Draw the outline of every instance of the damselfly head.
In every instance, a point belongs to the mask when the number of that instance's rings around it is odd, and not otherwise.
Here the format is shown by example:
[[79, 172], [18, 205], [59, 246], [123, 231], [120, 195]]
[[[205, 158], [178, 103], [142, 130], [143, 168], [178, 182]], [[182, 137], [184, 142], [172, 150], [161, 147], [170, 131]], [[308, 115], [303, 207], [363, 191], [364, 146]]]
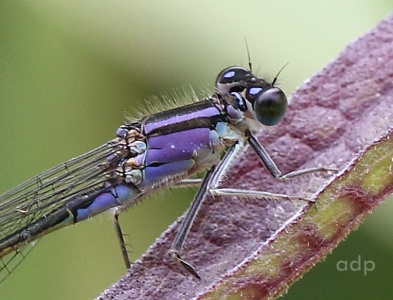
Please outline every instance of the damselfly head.
[[236, 102], [235, 107], [246, 113], [247, 110], [252, 117], [264, 125], [271, 126], [278, 124], [282, 120], [285, 115], [287, 107], [287, 99], [283, 91], [264, 80], [255, 76], [251, 71], [245, 68], [236, 66], [224, 69], [218, 76], [216, 82], [217, 93], [223, 96], [227, 95], [231, 96], [231, 99]]

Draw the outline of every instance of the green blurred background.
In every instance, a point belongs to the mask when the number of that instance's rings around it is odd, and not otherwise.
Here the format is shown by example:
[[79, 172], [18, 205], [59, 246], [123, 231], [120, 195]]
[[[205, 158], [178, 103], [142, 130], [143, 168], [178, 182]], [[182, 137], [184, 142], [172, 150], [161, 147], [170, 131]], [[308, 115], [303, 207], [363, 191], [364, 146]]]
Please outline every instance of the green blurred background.
[[[65, 1], [13, 1], [0, 1], [0, 183], [0, 194], [32, 176], [68, 159], [83, 153], [113, 138], [119, 125], [151, 96], [174, 92], [193, 86], [199, 96], [213, 90], [216, 74], [226, 66], [235, 64], [246, 65], [247, 61], [244, 38], [247, 38], [254, 66], [260, 75], [272, 78], [283, 65], [290, 62], [280, 77], [284, 89], [289, 93], [336, 56], [348, 43], [369, 30], [393, 10], [392, 0], [314, 1], [94, 1], [69, 0]], [[92, 299], [126, 273], [110, 216], [104, 214], [89, 221], [55, 233], [43, 239], [22, 264], [0, 287], [0, 299]], [[391, 201], [378, 209], [331, 255], [291, 288], [285, 299], [315, 298], [322, 299], [388, 299], [392, 293], [393, 255], [392, 223], [393, 205]], [[149, 199], [121, 216], [122, 229], [130, 235], [132, 259], [137, 259], [152, 242], [179, 216], [186, 210], [193, 196], [193, 190], [167, 192], [159, 197]], [[361, 260], [375, 262], [375, 270], [364, 275], [363, 264], [360, 271], [339, 272], [335, 265], [340, 261], [350, 261]]]

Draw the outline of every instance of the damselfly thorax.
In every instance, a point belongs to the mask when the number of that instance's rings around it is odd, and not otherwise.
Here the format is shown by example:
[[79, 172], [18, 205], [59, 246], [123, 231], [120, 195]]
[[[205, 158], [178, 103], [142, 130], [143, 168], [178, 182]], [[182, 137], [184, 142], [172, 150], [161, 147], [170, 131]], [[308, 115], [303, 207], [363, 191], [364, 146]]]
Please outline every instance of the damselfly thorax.
[[[203, 201], [208, 194], [225, 196], [305, 200], [297, 197], [260, 191], [254, 191], [219, 187], [220, 179], [228, 164], [245, 145], [249, 144], [256, 153], [270, 174], [277, 179], [286, 179], [312, 172], [330, 170], [323, 167], [299, 170], [283, 175], [263, 147], [254, 136], [256, 128], [255, 124], [270, 126], [278, 124], [284, 117], [287, 107], [287, 99], [282, 90], [255, 75], [248, 69], [241, 67], [231, 67], [224, 70], [217, 76], [215, 94], [198, 102], [146, 116], [138, 120], [123, 124], [118, 128], [116, 138], [89, 152], [51, 169], [29, 180], [0, 196], [0, 279], [7, 277], [26, 255], [24, 251], [31, 242], [51, 232], [94, 216], [110, 209], [114, 210], [115, 224], [126, 266], [131, 267], [117, 216], [124, 210], [148, 195], [169, 186], [200, 185], [199, 190], [182, 224], [170, 250], [174, 258], [194, 276], [200, 278], [193, 266], [181, 258], [180, 254], [189, 231]], [[191, 175], [207, 170], [203, 179], [190, 179]]]

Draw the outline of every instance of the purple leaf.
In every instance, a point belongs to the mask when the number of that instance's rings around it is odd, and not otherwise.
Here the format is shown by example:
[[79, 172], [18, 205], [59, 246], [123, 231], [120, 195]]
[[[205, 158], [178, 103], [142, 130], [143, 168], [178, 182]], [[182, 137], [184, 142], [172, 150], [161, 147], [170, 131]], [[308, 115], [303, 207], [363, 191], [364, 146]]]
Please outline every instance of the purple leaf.
[[183, 258], [195, 266], [202, 278], [199, 282], [178, 266], [168, 252], [180, 221], [172, 225], [131, 269], [125, 277], [101, 295], [98, 299], [202, 299], [262, 299], [272, 296], [278, 296], [317, 262], [322, 259], [382, 201], [391, 193], [393, 186], [392, 168], [393, 146], [392, 132], [389, 128], [393, 115], [393, 15], [363, 37], [348, 46], [340, 56], [306, 83], [293, 95], [288, 115], [281, 124], [260, 134], [258, 138], [284, 173], [303, 168], [321, 166], [336, 168], [341, 171], [337, 175], [318, 173], [283, 182], [271, 178], [264, 169], [253, 152], [249, 148], [229, 169], [221, 186], [266, 191], [314, 198], [318, 203], [314, 206], [295, 201], [248, 200], [225, 197], [207, 198], [188, 237]]

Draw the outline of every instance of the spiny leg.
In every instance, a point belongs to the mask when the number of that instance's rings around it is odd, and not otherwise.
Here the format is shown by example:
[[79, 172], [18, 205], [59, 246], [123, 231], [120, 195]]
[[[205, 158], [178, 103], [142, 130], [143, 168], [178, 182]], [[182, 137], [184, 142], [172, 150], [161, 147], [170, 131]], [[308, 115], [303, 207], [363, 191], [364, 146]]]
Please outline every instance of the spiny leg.
[[259, 157], [262, 162], [268, 171], [274, 178], [282, 180], [288, 179], [307, 174], [317, 172], [337, 172], [337, 169], [322, 167], [309, 168], [295, 171], [286, 174], [282, 174], [281, 172], [275, 164], [273, 160], [264, 148], [251, 133], [250, 131], [247, 131], [246, 134], [248, 142], [252, 148]]
[[172, 255], [178, 262], [183, 267], [195, 277], [198, 279], [201, 279], [199, 275], [193, 266], [182, 258], [180, 254], [186, 240], [188, 234], [191, 228], [195, 218], [205, 198], [208, 191], [208, 187], [213, 174], [214, 174], [215, 166], [213, 166], [207, 173], [199, 190], [188, 211], [186, 216], [181, 225], [172, 244], [170, 251]]
[[196, 196], [193, 201], [191, 206], [186, 215], [186, 216], [181, 225], [172, 244], [170, 251], [179, 264], [195, 277], [200, 280], [200, 277], [195, 268], [181, 257], [181, 253], [188, 234], [191, 228], [197, 214], [204, 200], [209, 192], [213, 181], [218, 181], [218, 179], [226, 168], [224, 167], [230, 160], [234, 158], [235, 154], [240, 150], [240, 144], [235, 144], [229, 149], [220, 162], [218, 166], [214, 166], [208, 171], [203, 180], [200, 188]]
[[183, 179], [178, 182], [174, 184], [174, 187], [189, 187], [200, 186], [203, 181], [204, 180], [200, 178], [197, 178], [193, 179]]
[[[120, 245], [121, 251], [126, 268], [129, 269], [131, 266], [131, 262], [129, 258], [127, 247], [124, 237], [125, 235], [122, 231], [119, 220], [119, 216], [122, 211], [121, 209], [117, 209], [114, 213], [114, 224], [117, 237]], [[204, 179], [200, 179], [196, 178], [197, 179], [184, 179], [175, 184], [174, 187], [187, 187], [200, 186]], [[183, 261], [182, 265], [187, 269], [187, 262]], [[191, 269], [193, 269], [193, 267], [191, 267], [189, 271], [192, 273]], [[195, 271], [194, 277], [196, 275], [197, 275]], [[179, 255], [179, 260], [181, 260], [180, 256]]]
[[[326, 172], [330, 171], [335, 172], [338, 170], [324, 167], [319, 167], [303, 169], [291, 172], [283, 175], [270, 156], [264, 148], [249, 131], [246, 134], [248, 142], [260, 159], [270, 174], [275, 178], [281, 180], [285, 180], [315, 172]], [[212, 181], [212, 185], [209, 190], [211, 194], [219, 196], [234, 196], [242, 198], [270, 199], [283, 200], [293, 200], [310, 202], [314, 203], [314, 200], [296, 196], [291, 196], [284, 194], [278, 194], [262, 191], [254, 191], [231, 188], [218, 188], [219, 184], [219, 177], [217, 177]]]
[[311, 199], [306, 198], [297, 196], [292, 196], [284, 194], [279, 194], [261, 191], [245, 190], [240, 189], [224, 188], [210, 188], [210, 193], [215, 196], [233, 196], [241, 198], [249, 198], [264, 199], [281, 200], [300, 201], [304, 201], [314, 203], [315, 201]]
[[131, 265], [127, 250], [123, 232], [122, 232], [118, 218], [119, 216], [119, 212], [116, 211], [114, 215], [114, 223], [117, 236], [119, 241], [122, 254], [125, 265], [128, 270], [131, 266]]

